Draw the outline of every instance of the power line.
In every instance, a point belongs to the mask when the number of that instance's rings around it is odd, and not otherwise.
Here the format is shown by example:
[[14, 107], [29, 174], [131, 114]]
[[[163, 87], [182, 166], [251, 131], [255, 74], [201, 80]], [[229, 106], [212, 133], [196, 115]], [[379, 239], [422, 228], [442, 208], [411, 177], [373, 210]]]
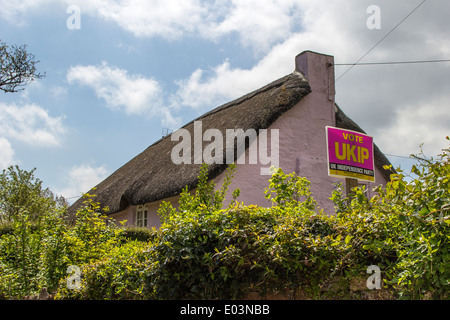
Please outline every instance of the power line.
[[384, 36], [371, 48], [360, 58], [345, 71], [337, 78], [335, 82], [336, 82], [341, 78], [348, 72], [364, 58], [373, 50], [386, 38], [397, 28], [410, 16], [424, 3], [427, 1], [425, 0], [424, 0], [417, 6], [403, 19], [392, 29]]
[[440, 60], [427, 60], [407, 61], [399, 61], [381, 62], [377, 62], [357, 63], [350, 63], [334, 64], [334, 66], [347, 66], [368, 65], [385, 65], [406, 64], [412, 64], [429, 63], [433, 63], [450, 62], [450, 59], [442, 59]]
[[404, 156], [389, 154], [386, 153], [383, 155], [391, 157], [403, 158], [412, 160], [416, 160], [418, 159], [414, 159], [410, 156]]

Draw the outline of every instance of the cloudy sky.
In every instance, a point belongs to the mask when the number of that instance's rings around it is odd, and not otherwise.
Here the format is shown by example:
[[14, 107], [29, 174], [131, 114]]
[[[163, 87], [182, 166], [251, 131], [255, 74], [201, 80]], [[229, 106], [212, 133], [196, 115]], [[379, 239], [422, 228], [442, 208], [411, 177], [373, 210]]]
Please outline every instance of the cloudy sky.
[[[355, 63], [385, 36], [390, 34], [363, 58], [361, 62], [413, 61], [450, 59], [450, 2], [443, 0], [333, 0], [219, 0], [213, 1], [191, 0], [132, 0], [124, 1], [102, 0], [0, 0], [0, 40], [9, 44], [26, 45], [39, 61], [38, 68], [47, 77], [34, 82], [18, 93], [0, 93], [0, 170], [14, 163], [25, 169], [37, 168], [36, 174], [48, 187], [72, 201], [161, 137], [162, 128], [175, 129], [213, 108], [258, 88], [293, 71], [295, 55], [307, 49], [333, 55], [337, 64]], [[410, 167], [412, 160], [400, 157], [418, 152], [422, 142], [426, 156], [436, 156], [446, 145], [445, 136], [450, 134], [450, 62], [356, 66], [336, 81], [336, 103], [371, 136], [395, 166]], [[335, 66], [336, 78], [340, 77], [350, 66]], [[416, 8], [401, 25], [397, 25]], [[375, 4], [380, 13], [371, 10]]]

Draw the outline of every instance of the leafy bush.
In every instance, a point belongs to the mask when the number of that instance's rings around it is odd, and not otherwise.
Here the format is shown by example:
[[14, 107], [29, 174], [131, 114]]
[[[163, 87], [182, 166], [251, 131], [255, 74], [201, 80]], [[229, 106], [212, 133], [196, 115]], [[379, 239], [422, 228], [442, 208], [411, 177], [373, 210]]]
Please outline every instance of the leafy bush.
[[[315, 204], [309, 193], [309, 184], [304, 178], [284, 174], [280, 169], [274, 177], [267, 192], [269, 200], [272, 192], [280, 194], [285, 185], [290, 185], [292, 190], [305, 196], [302, 202], [291, 198], [289, 205], [264, 208], [243, 205], [235, 202], [226, 209], [218, 209], [217, 195], [223, 195], [227, 190], [227, 180], [219, 191], [214, 191], [214, 185], [202, 178], [207, 172], [204, 166], [201, 171], [200, 180], [208, 184], [192, 195], [186, 189], [181, 195], [178, 210], [167, 203], [160, 208], [163, 223], [153, 240], [146, 245], [138, 243], [115, 248], [101, 259], [83, 266], [82, 289], [69, 291], [62, 279], [57, 298], [100, 299], [138, 299], [145, 298], [168, 299], [183, 298], [218, 299], [242, 298], [250, 290], [261, 294], [295, 288], [301, 285], [309, 286], [319, 284], [328, 277], [346, 246], [336, 236], [333, 220], [325, 215], [314, 213]], [[227, 176], [232, 176], [232, 167]]]
[[[438, 160], [426, 160], [417, 156], [420, 163], [412, 169], [412, 176], [407, 180], [403, 171], [397, 169], [385, 187], [378, 186], [376, 195], [368, 200], [364, 187], [354, 188], [350, 199], [343, 196], [341, 185], [337, 185], [331, 197], [337, 209], [336, 215], [328, 216], [320, 210], [311, 195], [309, 181], [294, 174], [286, 174], [280, 169], [272, 175], [265, 196], [273, 205], [268, 208], [246, 206], [236, 201], [240, 190], [233, 191], [233, 202], [223, 210], [223, 201], [233, 174], [234, 166], [230, 168], [222, 187], [215, 191], [214, 183], [207, 180], [207, 166], [202, 167], [196, 192], [191, 194], [186, 187], [181, 195], [178, 208], [164, 202], [159, 210], [162, 222], [160, 229], [149, 231], [137, 228], [121, 228], [110, 222], [99, 209], [99, 205], [88, 195], [84, 206], [78, 211], [76, 225], [70, 226], [64, 223], [64, 211], [53, 210], [42, 216], [39, 225], [35, 223], [25, 207], [21, 209], [0, 237], [0, 298], [20, 297], [37, 292], [43, 286], [57, 291], [56, 299], [226, 299], [242, 298], [249, 292], [264, 294], [301, 290], [311, 298], [349, 298], [348, 289], [354, 277], [367, 278], [366, 270], [369, 265], [377, 265], [381, 269], [385, 288], [394, 292], [396, 297], [448, 299], [450, 290], [450, 213], [450, 174], [449, 149], [444, 149]], [[67, 289], [67, 269], [68, 265], [78, 265], [82, 272], [81, 289]], [[330, 286], [338, 278], [338, 286]]]
[[124, 226], [121, 236], [125, 241], [130, 241], [137, 240], [142, 242], [146, 242], [154, 240], [157, 235], [157, 231], [153, 229], [151, 229], [144, 227], [130, 226], [126, 226], [125, 228]]
[[399, 255], [398, 263], [395, 267], [395, 275], [393, 281], [408, 288], [411, 296], [415, 298], [423, 297], [424, 294], [430, 294], [435, 298], [450, 298], [450, 171], [450, 149], [446, 148], [436, 161], [432, 159], [428, 160], [416, 156], [420, 161], [420, 167], [412, 167], [412, 173], [416, 175], [411, 182], [406, 182], [402, 173], [395, 175], [386, 187], [385, 199], [390, 200], [399, 212], [398, 218], [402, 223], [402, 245]]
[[5, 234], [9, 234], [13, 233], [13, 227], [11, 223], [4, 223], [0, 224], [0, 237]]
[[81, 269], [82, 275], [81, 287], [78, 289], [69, 289], [67, 285], [67, 278], [61, 278], [59, 286], [55, 299], [93, 299], [97, 300], [106, 299], [140, 299], [153, 297], [153, 288], [148, 286], [146, 274], [152, 267], [156, 260], [151, 253], [151, 245], [143, 243], [139, 241], [130, 241], [122, 245], [111, 249], [109, 253], [100, 259], [92, 263], [83, 265]]
[[35, 169], [28, 171], [21, 169], [17, 166], [11, 166], [4, 170], [0, 175], [0, 223], [5, 223], [12, 222], [14, 218], [21, 211], [26, 211], [30, 221], [39, 224], [40, 218], [48, 212], [53, 210], [67, 207], [67, 203], [64, 198], [56, 196], [47, 188], [45, 190], [42, 185], [42, 181], [34, 176]]
[[114, 248], [120, 246], [122, 229], [111, 222], [99, 211], [99, 205], [92, 200], [92, 196], [86, 195], [87, 199], [84, 206], [78, 210], [76, 223], [72, 226], [67, 225], [64, 218], [66, 211], [62, 208], [56, 208], [39, 216], [39, 223], [32, 223], [33, 216], [25, 208], [10, 217], [12, 221], [4, 234], [0, 237], [0, 298], [22, 297], [38, 293], [42, 288], [46, 288], [52, 293], [57, 287], [61, 279], [67, 275], [67, 266], [74, 265], [80, 266], [100, 260]]
[[34, 177], [35, 168], [29, 172], [21, 169], [17, 166], [10, 167], [0, 174], [0, 264], [0, 296], [5, 297], [16, 296], [20, 297], [37, 291], [43, 286], [55, 286], [54, 273], [49, 271], [49, 266], [52, 262], [48, 255], [49, 249], [48, 239], [54, 232], [58, 232], [57, 222], [61, 225], [64, 213], [67, 207], [64, 198], [55, 197], [51, 191], [42, 187], [42, 181]]
[[[269, 180], [271, 188], [266, 191], [267, 198], [273, 200], [278, 205], [271, 208], [263, 208], [235, 203], [226, 210], [219, 210], [198, 199], [211, 199], [212, 188], [208, 189], [209, 195], [198, 192], [192, 196], [185, 190], [181, 196], [179, 212], [166, 203], [160, 210], [165, 216], [154, 250], [157, 254], [158, 262], [154, 271], [153, 278], [156, 296], [163, 299], [183, 298], [220, 299], [241, 298], [250, 290], [263, 294], [274, 291], [281, 291], [304, 284], [319, 283], [327, 277], [331, 269], [335, 268], [337, 259], [344, 246], [334, 238], [332, 219], [322, 214], [315, 214], [315, 202], [311, 197], [307, 180], [291, 174], [286, 176], [281, 169]], [[296, 201], [298, 195], [304, 196], [304, 202]], [[184, 203], [190, 204], [189, 211], [184, 211]], [[191, 203], [198, 203], [195, 208]]]
[[39, 234], [31, 231], [31, 224], [28, 212], [24, 211], [20, 211], [14, 218], [12, 225], [14, 232], [2, 235], [0, 245], [2, 272], [0, 276], [0, 282], [8, 283], [8, 292], [12, 292], [21, 296], [31, 291], [36, 290], [39, 284], [39, 277], [36, 276], [38, 272], [40, 238]]
[[107, 211], [101, 213], [100, 204], [94, 201], [95, 195], [84, 195], [87, 199], [84, 204], [76, 213], [76, 220], [74, 226], [68, 229], [66, 236], [72, 247], [71, 250], [72, 264], [79, 265], [92, 262], [98, 260], [105, 255], [107, 255], [110, 249], [120, 245], [120, 237], [124, 230], [120, 228], [112, 221], [109, 221], [105, 214]]
[[398, 168], [385, 188], [377, 187], [378, 194], [371, 199], [365, 199], [364, 189], [354, 189], [355, 195], [348, 207], [342, 205], [349, 199], [343, 199], [338, 189], [332, 197], [340, 209], [337, 217], [341, 226], [351, 238], [352, 251], [349, 262], [355, 264], [364, 261], [378, 265], [384, 271], [386, 283], [396, 287], [401, 297], [410, 298], [449, 298], [450, 286], [450, 185], [450, 170], [449, 149], [444, 149], [438, 160], [427, 160], [419, 156], [414, 156], [419, 162], [419, 167], [413, 165], [410, 179], [406, 181], [404, 172]]
[[179, 212], [166, 203], [161, 209], [165, 216], [155, 249], [159, 258], [159, 269], [155, 270], [155, 287], [158, 298], [240, 298], [248, 289], [263, 293], [302, 286], [317, 296], [328, 281], [338, 275], [344, 280], [343, 287], [348, 286], [351, 279], [365, 274], [367, 266], [378, 265], [383, 272], [384, 286], [404, 298], [419, 298], [430, 297], [442, 299], [448, 298], [450, 280], [449, 213], [450, 206], [449, 183], [450, 179], [449, 150], [445, 148], [437, 161], [420, 159], [419, 167], [414, 166], [412, 172], [416, 177], [407, 182], [401, 169], [393, 173], [385, 188], [378, 186], [376, 195], [370, 199], [366, 199], [364, 187], [355, 188], [351, 199], [344, 198], [339, 185], [332, 196], [338, 210], [335, 216], [326, 216], [319, 212], [310, 194], [308, 181], [293, 174], [285, 175], [280, 169], [272, 177], [265, 196], [275, 204], [269, 209], [235, 204], [224, 211], [198, 199], [211, 199], [211, 187], [207, 196], [197, 192], [193, 197], [186, 191], [182, 194]]

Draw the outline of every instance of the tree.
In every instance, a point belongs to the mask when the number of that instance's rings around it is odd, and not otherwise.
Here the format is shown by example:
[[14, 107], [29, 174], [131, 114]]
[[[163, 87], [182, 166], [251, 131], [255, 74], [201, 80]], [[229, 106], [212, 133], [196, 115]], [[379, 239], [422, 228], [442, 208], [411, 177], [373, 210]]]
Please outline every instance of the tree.
[[17, 92], [24, 89], [23, 87], [36, 79], [40, 79], [45, 77], [45, 73], [38, 73], [36, 69], [36, 65], [40, 60], [35, 60], [35, 56], [27, 51], [27, 45], [18, 46], [14, 45], [10, 46], [3, 42], [0, 42], [0, 90], [7, 92]]
[[20, 169], [17, 165], [4, 170], [0, 175], [0, 222], [12, 222], [20, 214], [25, 211], [29, 216], [30, 220], [37, 223], [45, 213], [55, 208], [68, 206], [64, 198], [55, 196], [49, 189], [42, 186], [42, 181], [34, 176], [35, 169], [28, 171]]

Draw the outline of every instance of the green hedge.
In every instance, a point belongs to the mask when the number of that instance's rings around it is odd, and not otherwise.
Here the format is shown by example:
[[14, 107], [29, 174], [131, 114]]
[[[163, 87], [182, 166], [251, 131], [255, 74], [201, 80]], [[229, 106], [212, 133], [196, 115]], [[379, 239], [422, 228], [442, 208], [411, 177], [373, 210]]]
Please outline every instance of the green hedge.
[[[14, 232], [14, 228], [13, 223], [1, 223], [0, 226], [0, 237], [3, 235], [9, 234], [13, 234]], [[31, 231], [34, 232], [38, 231], [40, 227], [36, 224], [35, 223], [31, 223], [30, 228]]]
[[134, 299], [151, 298], [153, 295], [152, 288], [149, 288], [146, 273], [151, 269], [155, 260], [152, 256], [149, 245], [138, 241], [131, 241], [113, 249], [101, 259], [93, 263], [85, 265], [81, 267], [81, 277], [82, 281], [79, 289], [69, 289], [67, 285], [68, 278], [61, 278], [59, 288], [54, 299], [89, 299], [93, 300], [112, 299]]
[[146, 242], [153, 240], [157, 234], [157, 232], [153, 229], [146, 228], [144, 227], [128, 226], [123, 228], [124, 229], [122, 234], [121, 235], [126, 241], [135, 240]]
[[12, 224], [8, 223], [2, 223], [4, 224], [0, 224], [0, 237], [5, 234], [9, 234], [13, 233], [13, 228]]
[[[376, 187], [377, 195], [367, 200], [364, 187], [353, 189], [353, 197], [349, 200], [342, 195], [341, 185], [337, 185], [332, 197], [338, 211], [335, 216], [328, 216], [320, 211], [310, 193], [308, 181], [293, 174], [285, 175], [281, 169], [269, 180], [266, 196], [274, 205], [269, 208], [242, 205], [237, 202], [222, 210], [221, 203], [229, 181], [219, 191], [214, 191], [214, 185], [205, 179], [206, 170], [201, 170], [201, 185], [193, 196], [186, 189], [181, 195], [177, 210], [169, 202], [162, 205], [159, 212], [163, 221], [162, 226], [144, 246], [137, 245], [134, 251], [117, 259], [108, 255], [102, 261], [86, 265], [82, 289], [77, 292], [76, 298], [153, 299], [230, 299], [243, 298], [250, 292], [264, 295], [276, 292], [291, 292], [300, 289], [308, 298], [349, 298], [349, 289], [355, 279], [367, 279], [367, 266], [376, 265], [381, 269], [384, 290], [391, 291], [390, 298], [448, 299], [450, 290], [450, 246], [449, 242], [450, 226], [450, 167], [447, 148], [438, 160], [425, 160], [413, 169], [414, 179], [406, 181], [401, 170], [397, 170], [385, 188]], [[69, 297], [64, 294], [67, 290], [60, 286], [60, 298]]]
[[[14, 298], [34, 293], [45, 287], [56, 293], [57, 299], [236, 299], [246, 297], [249, 292], [263, 295], [279, 292], [292, 292], [300, 289], [307, 298], [324, 299], [350, 298], [348, 291], [355, 279], [367, 279], [367, 266], [376, 265], [381, 269], [384, 290], [392, 291], [391, 298], [438, 299], [449, 299], [450, 285], [450, 175], [449, 148], [436, 160], [421, 160], [419, 165], [413, 167], [410, 178], [406, 180], [403, 172], [397, 169], [385, 187], [377, 186], [375, 196], [368, 200], [364, 187], [354, 189], [350, 200], [343, 196], [341, 186], [337, 185], [331, 197], [337, 209], [337, 215], [328, 216], [319, 209], [311, 195], [309, 182], [304, 178], [278, 170], [269, 181], [265, 197], [274, 204], [269, 208], [246, 206], [237, 202], [238, 190], [233, 191], [233, 202], [227, 209], [221, 209], [233, 172], [229, 171], [221, 189], [215, 191], [214, 184], [206, 180], [207, 168], [203, 165], [199, 179], [200, 183], [195, 193], [191, 194], [185, 188], [175, 209], [170, 203], [163, 203], [159, 211], [162, 221], [161, 227], [156, 231], [133, 228], [123, 228], [107, 223], [92, 198], [78, 211], [76, 224], [72, 226], [65, 225], [59, 215], [50, 215], [44, 218], [39, 230], [34, 231], [26, 214], [17, 216], [12, 233], [8, 226], [0, 241], [0, 298]], [[68, 265], [78, 265], [81, 270], [81, 288], [68, 290], [67, 283], [71, 276], [66, 272]]]

